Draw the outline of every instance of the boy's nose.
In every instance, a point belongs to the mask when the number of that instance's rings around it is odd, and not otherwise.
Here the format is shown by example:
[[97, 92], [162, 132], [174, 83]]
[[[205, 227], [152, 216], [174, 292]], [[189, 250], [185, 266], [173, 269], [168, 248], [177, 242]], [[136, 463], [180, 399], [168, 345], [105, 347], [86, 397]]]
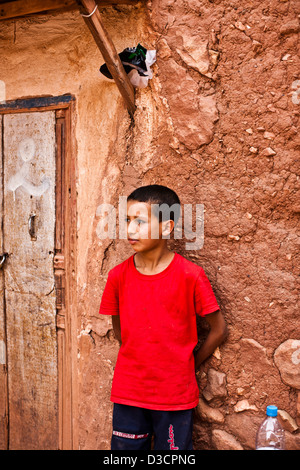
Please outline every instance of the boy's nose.
[[134, 235], [137, 231], [137, 223], [133, 220], [129, 223], [128, 228], [128, 234], [129, 236]]

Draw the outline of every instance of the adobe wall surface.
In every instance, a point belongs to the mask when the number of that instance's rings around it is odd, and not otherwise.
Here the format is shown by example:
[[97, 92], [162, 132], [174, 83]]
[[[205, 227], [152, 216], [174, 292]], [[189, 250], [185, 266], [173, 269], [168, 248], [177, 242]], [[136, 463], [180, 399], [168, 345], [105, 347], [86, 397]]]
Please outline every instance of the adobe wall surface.
[[[286, 425], [288, 449], [300, 449], [299, 425], [296, 421], [299, 384], [300, 339], [299, 308], [299, 137], [298, 133], [300, 109], [299, 82], [299, 2], [274, 0], [245, 2], [187, 0], [152, 0], [146, 6], [109, 8], [102, 11], [104, 21], [118, 51], [141, 42], [147, 48], [157, 50], [157, 62], [153, 68], [155, 75], [146, 89], [137, 90], [135, 122], [131, 123], [115, 85], [98, 76], [98, 69], [103, 60], [82, 18], [75, 12], [17, 20], [0, 24], [1, 76], [6, 85], [6, 99], [14, 99], [29, 96], [75, 94], [77, 107], [76, 128], [78, 176], [78, 325], [79, 449], [109, 449], [110, 443], [112, 404], [109, 399], [111, 382], [118, 349], [109, 319], [98, 317], [99, 303], [109, 269], [132, 254], [131, 249], [124, 240], [100, 240], [97, 234], [99, 219], [97, 208], [103, 203], [118, 204], [119, 195], [125, 195], [139, 185], [155, 183], [167, 185], [177, 191], [183, 203], [204, 204], [205, 213], [204, 245], [202, 249], [186, 251], [184, 240], [171, 241], [170, 246], [184, 256], [203, 267], [212, 284], [229, 328], [229, 338], [204, 365], [198, 376], [200, 391], [199, 404], [195, 413], [194, 441], [196, 449], [250, 449], [254, 447], [254, 436], [268, 404], [276, 404]], [[199, 322], [200, 338], [205, 335], [206, 325]]]

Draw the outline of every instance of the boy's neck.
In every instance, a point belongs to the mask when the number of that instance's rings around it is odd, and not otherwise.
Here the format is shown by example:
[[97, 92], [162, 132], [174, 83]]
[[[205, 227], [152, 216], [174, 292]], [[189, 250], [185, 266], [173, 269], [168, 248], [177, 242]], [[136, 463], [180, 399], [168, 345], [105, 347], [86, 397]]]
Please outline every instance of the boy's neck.
[[158, 247], [154, 250], [147, 252], [137, 252], [134, 257], [135, 267], [136, 265], [137, 270], [145, 274], [156, 274], [164, 270], [169, 265], [173, 258], [175, 254], [171, 251], [165, 246], [161, 247]]

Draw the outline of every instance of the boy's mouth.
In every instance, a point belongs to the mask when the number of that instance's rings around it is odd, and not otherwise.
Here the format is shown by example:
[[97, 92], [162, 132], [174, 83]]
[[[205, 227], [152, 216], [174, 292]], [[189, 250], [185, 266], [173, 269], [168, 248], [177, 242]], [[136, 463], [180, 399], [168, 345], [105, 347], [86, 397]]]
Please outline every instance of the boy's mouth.
[[128, 238], [129, 243], [133, 243], [131, 244], [138, 242], [139, 240], [138, 239]]

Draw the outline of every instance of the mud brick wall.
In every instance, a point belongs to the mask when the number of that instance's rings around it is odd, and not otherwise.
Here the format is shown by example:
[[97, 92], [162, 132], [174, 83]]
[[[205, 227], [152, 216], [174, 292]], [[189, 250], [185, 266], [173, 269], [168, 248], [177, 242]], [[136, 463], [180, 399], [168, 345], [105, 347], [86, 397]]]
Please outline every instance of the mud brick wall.
[[[205, 365], [199, 374], [200, 400], [195, 415], [194, 443], [196, 449], [250, 449], [254, 447], [256, 429], [263, 418], [267, 404], [276, 403], [287, 432], [288, 448], [299, 448], [300, 442], [297, 414], [298, 379], [285, 380], [282, 371], [290, 368], [299, 379], [299, 305], [297, 281], [299, 274], [299, 134], [299, 101], [295, 93], [299, 77], [299, 5], [295, 2], [237, 2], [153, 1], [148, 4], [145, 30], [150, 32], [147, 47], [157, 49], [155, 76], [148, 89], [137, 93], [137, 111], [134, 125], [127, 137], [126, 163], [121, 175], [123, 195], [139, 184], [159, 183], [168, 185], [177, 191], [184, 203], [203, 203], [205, 210], [204, 247], [198, 251], [186, 251], [183, 241], [174, 242], [172, 247], [188, 258], [204, 267], [212, 283], [229, 327], [229, 339]], [[103, 274], [117, 262], [131, 253], [119, 243], [108, 245], [103, 265]], [[282, 342], [288, 351], [286, 360], [274, 362], [274, 354]], [[206, 326], [199, 324], [200, 337]], [[107, 336], [100, 341], [107, 345]]]
[[[282, 371], [292, 368], [299, 379], [299, 341], [286, 341], [299, 339], [299, 287], [297, 283], [299, 271], [299, 102], [294, 91], [299, 83], [299, 6], [298, 2], [262, 1], [246, 2], [208, 1], [156, 2], [152, 4], [151, 17], [158, 45], [158, 93], [165, 107], [168, 129], [158, 137], [154, 155], [167, 157], [167, 161], [147, 172], [147, 178], [154, 182], [158, 175], [181, 193], [184, 202], [202, 202], [205, 207], [205, 236], [203, 249], [199, 252], [189, 252], [188, 257], [204, 267], [213, 285], [229, 326], [229, 339], [205, 366], [199, 378], [201, 392], [195, 426], [195, 447], [200, 449], [253, 448], [255, 432], [267, 404], [273, 402], [281, 409], [286, 424], [288, 447], [299, 448], [299, 429], [294, 421], [297, 413], [297, 381], [294, 375], [288, 381]], [[274, 360], [274, 354], [282, 342], [290, 360]]]
[[[97, 72], [103, 60], [86, 26], [77, 11], [6, 22], [1, 28], [1, 78], [6, 84], [7, 100], [28, 96], [75, 94], [77, 107], [76, 128], [78, 179], [78, 423], [79, 448], [84, 449], [109, 449], [110, 441], [112, 405], [109, 400], [111, 382], [118, 349], [109, 319], [98, 317], [99, 303], [109, 269], [132, 254], [131, 248], [122, 240], [100, 240], [97, 234], [99, 219], [97, 209], [103, 202], [118, 205], [119, 195], [125, 195], [139, 185], [157, 183], [169, 186], [179, 193], [182, 203], [203, 204], [205, 209], [204, 244], [201, 250], [186, 250], [184, 240], [170, 241], [170, 247], [204, 268], [212, 284], [228, 325], [229, 338], [205, 364], [197, 376], [200, 390], [198, 407], [195, 411], [194, 441], [195, 449], [253, 449], [255, 434], [268, 404], [277, 404], [286, 431], [287, 448], [300, 449], [299, 394], [300, 329], [299, 314], [299, 132], [300, 98], [299, 35], [300, 5], [297, 0], [232, 1], [222, 0], [154, 0], [133, 7], [127, 6], [101, 9], [103, 20], [118, 50], [141, 43], [147, 48], [158, 50], [154, 76], [146, 89], [136, 91], [136, 110], [134, 123], [130, 119], [115, 85], [104, 80]], [[199, 334], [202, 339], [207, 332], [205, 323], [199, 321]]]

